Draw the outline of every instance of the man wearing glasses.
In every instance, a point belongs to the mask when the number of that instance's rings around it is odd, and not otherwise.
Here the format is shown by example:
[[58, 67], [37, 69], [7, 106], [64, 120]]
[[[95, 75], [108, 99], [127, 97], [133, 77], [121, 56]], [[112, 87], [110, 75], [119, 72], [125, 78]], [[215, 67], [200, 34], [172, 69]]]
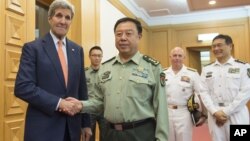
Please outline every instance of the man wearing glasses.
[[[89, 98], [93, 98], [94, 96], [94, 91], [96, 90], [96, 86], [98, 81], [98, 71], [99, 71], [101, 67], [101, 63], [103, 55], [103, 52], [100, 46], [93, 46], [89, 51], [89, 55], [90, 63], [91, 63], [90, 67], [85, 68], [86, 82], [87, 80], [88, 94]], [[103, 116], [103, 113], [101, 113], [97, 115], [95, 114], [90, 114], [91, 123], [91, 127], [93, 134], [90, 139], [90, 141], [95, 141], [96, 135], [95, 136], [96, 130], [96, 122], [98, 122], [100, 134], [100, 141], [104, 141], [106, 126], [106, 122]]]

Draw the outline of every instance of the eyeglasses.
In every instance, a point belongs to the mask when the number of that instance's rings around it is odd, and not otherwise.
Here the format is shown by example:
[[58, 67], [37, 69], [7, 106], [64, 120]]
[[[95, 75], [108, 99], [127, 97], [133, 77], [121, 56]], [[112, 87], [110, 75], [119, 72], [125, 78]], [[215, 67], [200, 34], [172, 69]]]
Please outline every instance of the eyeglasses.
[[90, 56], [95, 57], [102, 58], [102, 55], [100, 54], [93, 54]]

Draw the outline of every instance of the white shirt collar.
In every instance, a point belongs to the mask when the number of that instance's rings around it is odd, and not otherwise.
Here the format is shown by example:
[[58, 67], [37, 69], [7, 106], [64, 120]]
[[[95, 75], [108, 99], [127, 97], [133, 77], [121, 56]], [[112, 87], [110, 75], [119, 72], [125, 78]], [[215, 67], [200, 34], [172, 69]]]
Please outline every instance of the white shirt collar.
[[[50, 29], [50, 35], [51, 35], [55, 45], [57, 46], [57, 44], [59, 40], [52, 32]], [[66, 39], [65, 36], [62, 40], [64, 46], [66, 46]]]

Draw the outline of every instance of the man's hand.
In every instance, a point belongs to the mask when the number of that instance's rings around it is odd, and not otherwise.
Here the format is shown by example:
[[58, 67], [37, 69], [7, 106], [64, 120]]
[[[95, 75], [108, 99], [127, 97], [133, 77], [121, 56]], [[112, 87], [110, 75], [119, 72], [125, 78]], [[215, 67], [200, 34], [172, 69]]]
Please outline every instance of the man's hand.
[[85, 128], [83, 128], [82, 131], [82, 141], [89, 141], [91, 136], [92, 136], [92, 133], [91, 128], [87, 127]]
[[226, 123], [228, 119], [228, 117], [222, 110], [218, 110], [220, 111], [215, 112], [213, 116], [215, 117], [216, 121], [216, 123], [219, 127], [224, 125], [224, 123]]
[[203, 116], [202, 115], [196, 125], [197, 127], [203, 125], [206, 121], [207, 117]]
[[70, 97], [69, 97], [65, 99], [63, 99], [61, 100], [59, 106], [59, 111], [69, 115], [72, 116], [73, 116], [81, 111], [82, 107], [82, 103], [78, 100], [74, 98]]

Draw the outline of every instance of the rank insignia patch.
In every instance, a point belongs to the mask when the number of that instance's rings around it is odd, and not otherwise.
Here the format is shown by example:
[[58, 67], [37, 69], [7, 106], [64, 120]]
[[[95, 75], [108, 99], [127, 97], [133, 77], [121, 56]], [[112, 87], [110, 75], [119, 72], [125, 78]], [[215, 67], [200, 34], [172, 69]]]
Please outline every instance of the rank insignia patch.
[[212, 72], [207, 72], [206, 77], [207, 78], [213, 77], [212, 76]]
[[190, 78], [187, 76], [182, 76], [181, 78], [181, 82], [182, 81], [189, 83], [190, 83]]
[[161, 72], [163, 73], [160, 73], [160, 82], [162, 86], [165, 86], [165, 73]]
[[231, 73], [236, 74], [240, 73], [240, 68], [229, 68], [228, 73]]
[[109, 71], [107, 71], [103, 73], [101, 77], [102, 82], [104, 82], [110, 79], [111, 79], [111, 72]]

